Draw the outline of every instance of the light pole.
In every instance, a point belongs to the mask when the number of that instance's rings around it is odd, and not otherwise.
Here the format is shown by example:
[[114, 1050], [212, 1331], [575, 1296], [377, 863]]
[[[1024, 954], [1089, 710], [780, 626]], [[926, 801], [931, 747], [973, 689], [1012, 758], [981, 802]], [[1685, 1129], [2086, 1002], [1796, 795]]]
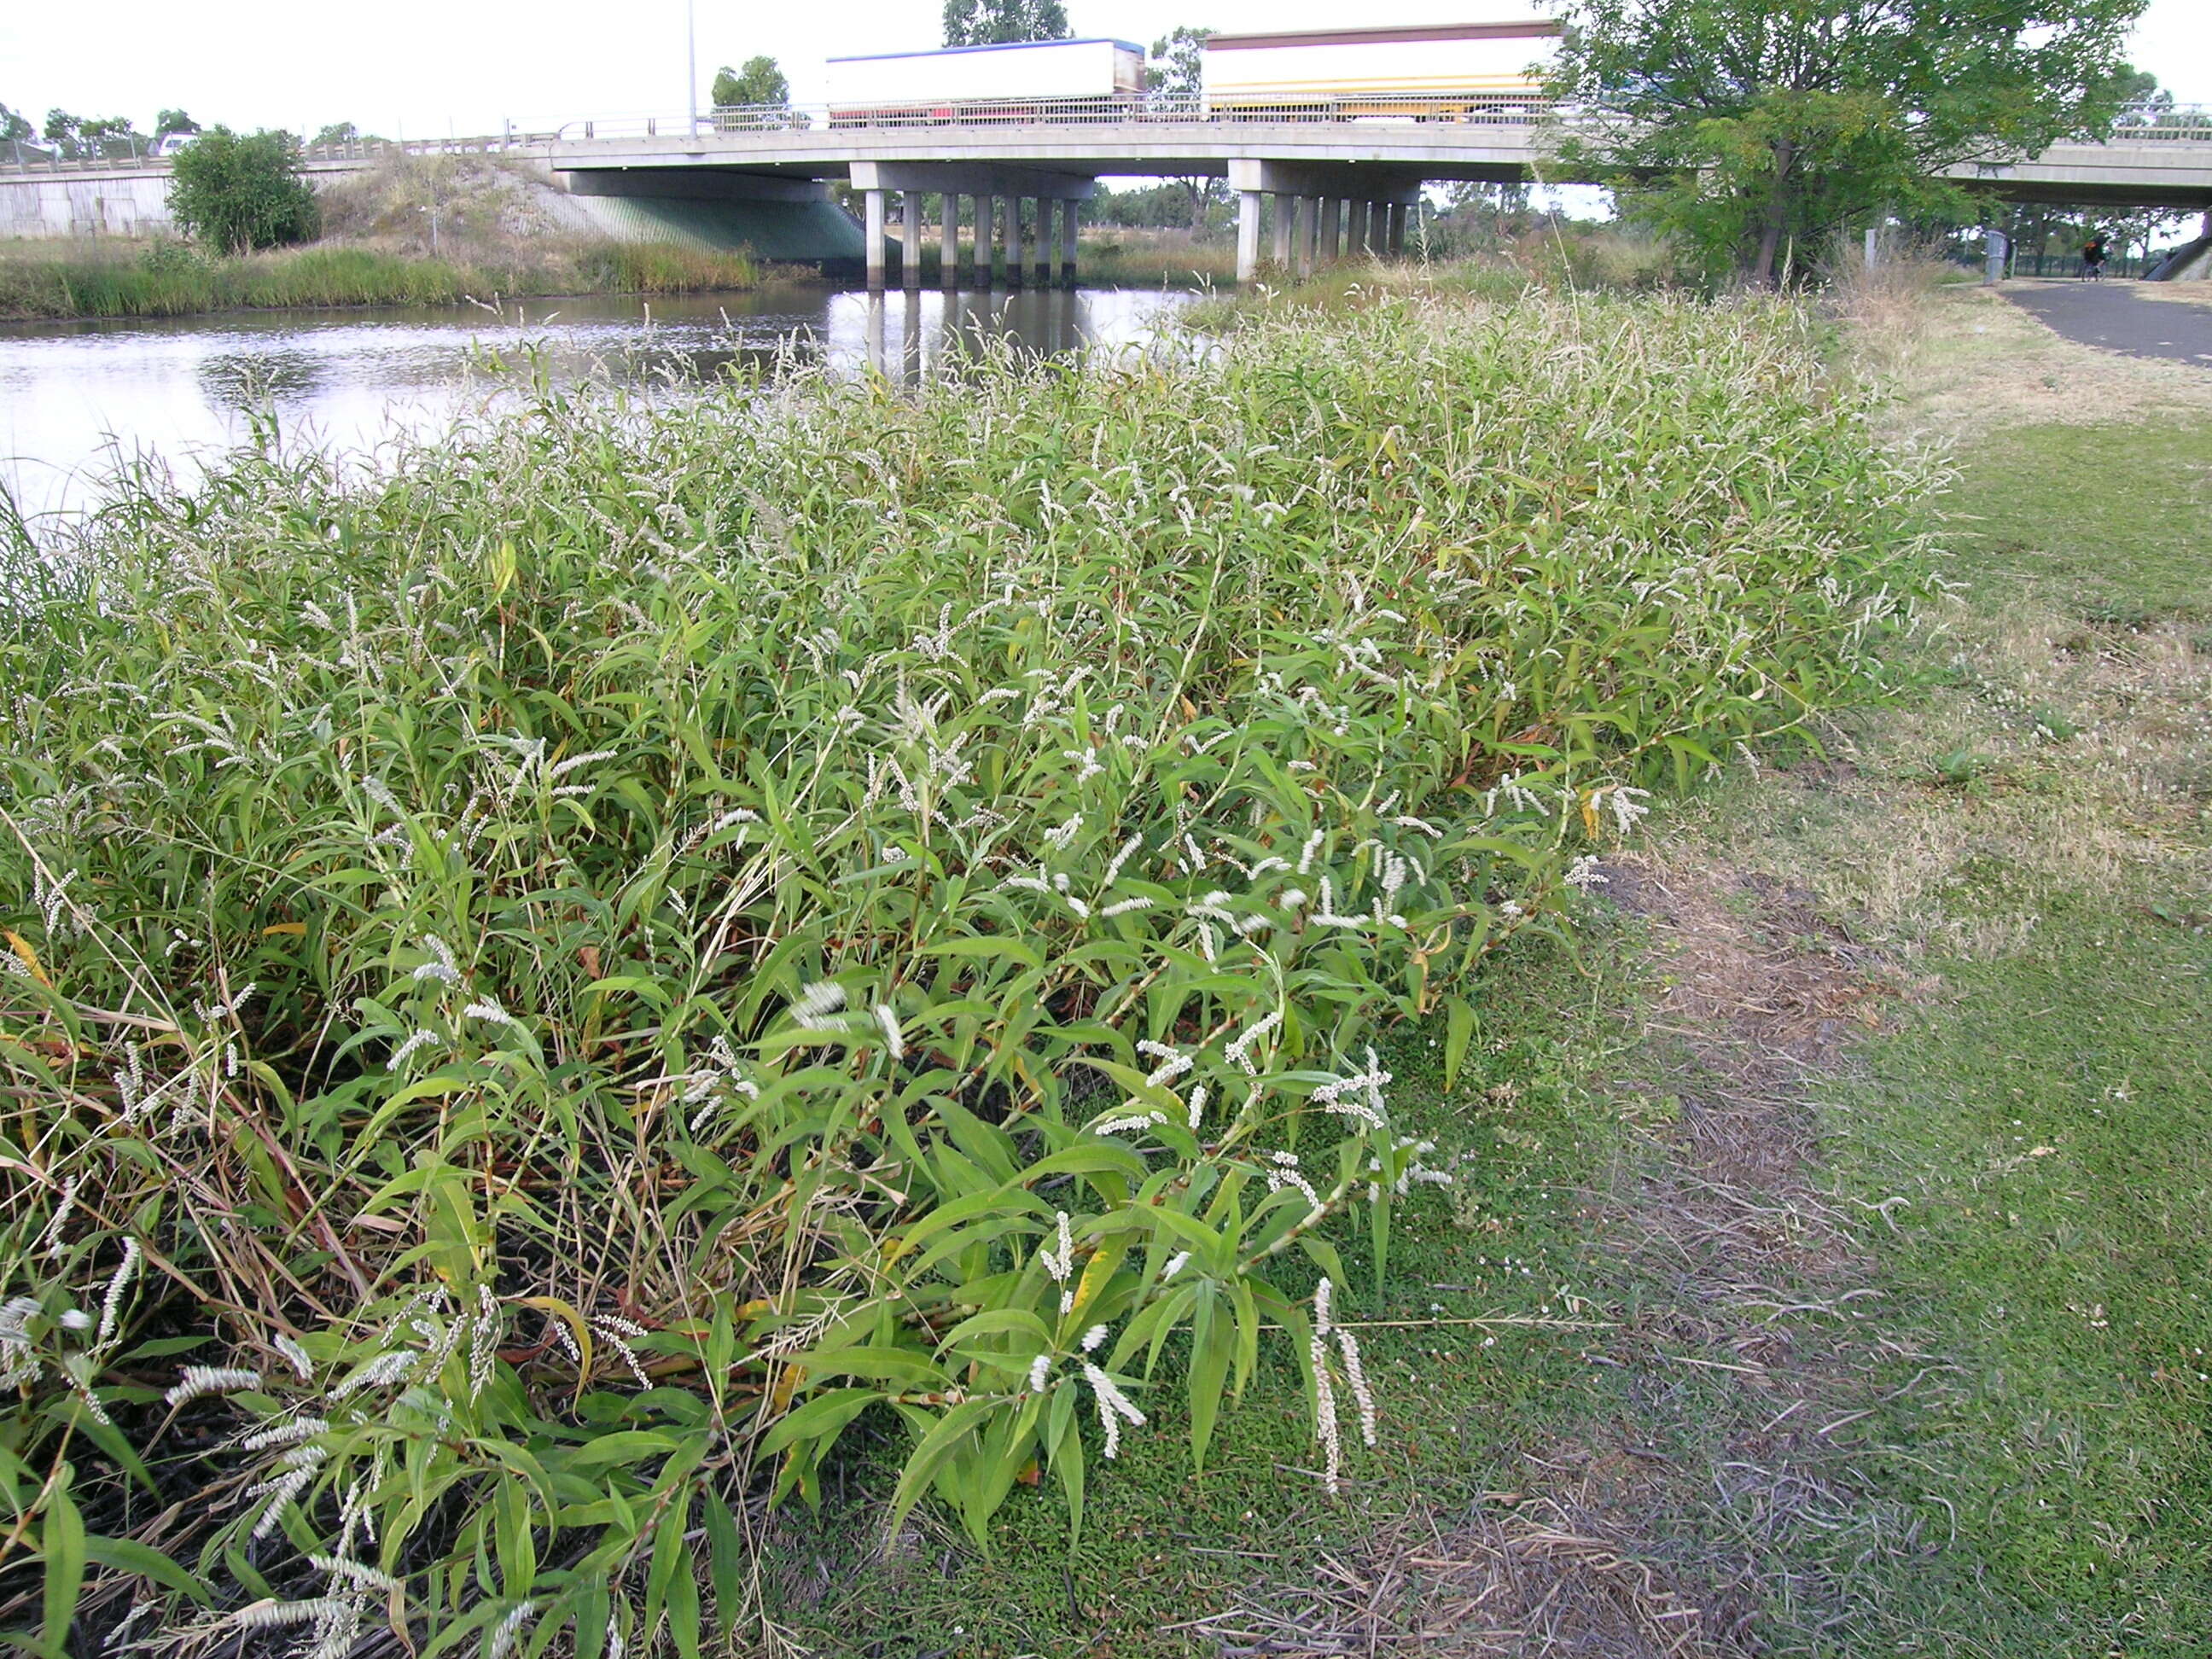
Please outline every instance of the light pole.
[[689, 116], [688, 135], [696, 137], [697, 128], [696, 40], [696, 0], [686, 0], [687, 50], [687, 106]]

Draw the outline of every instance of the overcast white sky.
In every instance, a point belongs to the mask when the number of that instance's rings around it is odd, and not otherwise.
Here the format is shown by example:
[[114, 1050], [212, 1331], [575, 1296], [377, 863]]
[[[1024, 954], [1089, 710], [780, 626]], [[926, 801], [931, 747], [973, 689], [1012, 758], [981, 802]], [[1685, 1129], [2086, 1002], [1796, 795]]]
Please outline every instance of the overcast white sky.
[[[202, 122], [306, 131], [345, 118], [388, 136], [497, 131], [507, 119], [529, 130], [583, 117], [683, 111], [686, 0], [543, 0], [525, 9], [444, 0], [380, 0], [365, 7], [302, 0], [0, 0], [0, 100], [40, 121], [52, 106], [85, 115], [126, 114], [149, 129], [157, 108], [181, 106]], [[716, 65], [764, 52], [781, 61], [800, 102], [820, 98], [821, 61], [830, 55], [930, 48], [939, 43], [940, 0], [841, 0], [770, 5], [760, 0], [695, 0], [702, 87]], [[1352, 15], [1378, 21], [1452, 21], [1519, 14], [1528, 0], [1389, 0], [1353, 9], [1326, 0], [1068, 0], [1076, 33], [1146, 42], [1182, 22], [1227, 29], [1328, 26]], [[2186, 100], [2212, 101], [2212, 0], [2153, 0], [2134, 41], [2133, 58]]]

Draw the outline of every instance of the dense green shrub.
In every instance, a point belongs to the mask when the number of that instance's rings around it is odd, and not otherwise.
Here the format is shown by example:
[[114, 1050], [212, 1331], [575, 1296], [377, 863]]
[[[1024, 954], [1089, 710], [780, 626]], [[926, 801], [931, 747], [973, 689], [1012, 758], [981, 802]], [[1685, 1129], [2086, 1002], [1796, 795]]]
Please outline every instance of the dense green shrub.
[[289, 132], [264, 131], [243, 136], [219, 125], [204, 132], [176, 155], [168, 200], [172, 215], [179, 228], [219, 252], [235, 254], [309, 240], [317, 233], [319, 216], [313, 192], [301, 174], [299, 144]]
[[1039, 1471], [1079, 1521], [1096, 1456], [1163, 1407], [1152, 1367], [1170, 1342], [1194, 1460], [1278, 1325], [1304, 1372], [1328, 1471], [1374, 1418], [1354, 1346], [1320, 1318], [1351, 1227], [1381, 1263], [1399, 1195], [1426, 1178], [1370, 1045], [1382, 1024], [1434, 1015], [1449, 1069], [1468, 1038], [1461, 987], [1516, 931], [1559, 926], [1590, 850], [1631, 830], [1652, 790], [1877, 689], [1872, 647], [1918, 591], [1917, 471], [1884, 459], [1792, 310], [1587, 300], [1493, 307], [1396, 301], [1350, 318], [1256, 319], [1218, 347], [1076, 366], [987, 364], [913, 395], [816, 378], [656, 405], [555, 398], [356, 479], [315, 456], [252, 454], [191, 494], [129, 488], [0, 633], [0, 1353], [15, 1398], [0, 1423], [0, 1479], [22, 1521], [0, 1540], [3, 1621], [47, 1628], [105, 1629], [134, 1594], [210, 1600], [248, 1623], [298, 1620], [334, 1653], [393, 1617], [438, 1649], [701, 1639], [745, 1611], [738, 1504], [753, 1483], [805, 1492], [856, 1425], [907, 1446], [893, 1513], [934, 1492], [975, 1529]]

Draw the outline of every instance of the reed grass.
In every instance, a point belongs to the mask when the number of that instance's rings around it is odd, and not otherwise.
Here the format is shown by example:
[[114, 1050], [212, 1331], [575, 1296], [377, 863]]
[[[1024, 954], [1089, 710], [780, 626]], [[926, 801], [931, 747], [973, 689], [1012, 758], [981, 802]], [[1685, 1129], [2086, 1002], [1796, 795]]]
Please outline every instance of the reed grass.
[[682, 293], [751, 289], [760, 280], [757, 264], [745, 254], [611, 241], [568, 242], [557, 240], [454, 261], [337, 244], [234, 258], [207, 257], [181, 244], [158, 242], [128, 253], [21, 253], [0, 257], [0, 319], [165, 317], [241, 309], [456, 305], [472, 298], [595, 292]]
[[0, 1540], [0, 1621], [31, 1629], [225, 1634], [291, 1620], [333, 1655], [394, 1620], [429, 1650], [702, 1645], [750, 1615], [744, 1540], [755, 1498], [815, 1491], [853, 1436], [904, 1448], [887, 1516], [941, 1502], [979, 1537], [1003, 1504], [1111, 1504], [1103, 1461], [1146, 1425], [1172, 1338], [1195, 1461], [1272, 1341], [1297, 1356], [1330, 1490], [1375, 1431], [1356, 1341], [1328, 1319], [1353, 1229], [1379, 1274], [1400, 1194], [1452, 1178], [1394, 1118], [1377, 1031], [1432, 1017], [1449, 1079], [1470, 1037], [1465, 981], [1528, 929], [1571, 932], [1591, 857], [1734, 745], [1786, 742], [1817, 714], [1883, 692], [1877, 647], [1923, 592], [1923, 471], [1871, 441], [1864, 397], [1826, 378], [1816, 326], [1780, 303], [1524, 299], [1504, 307], [1432, 297], [1256, 319], [1223, 342], [1070, 365], [991, 358], [912, 395], [807, 372], [640, 409], [611, 394], [553, 394], [358, 476], [316, 454], [253, 450], [189, 494], [126, 477], [74, 546], [39, 555], [17, 528], [0, 651], [0, 1478], [21, 1520]]

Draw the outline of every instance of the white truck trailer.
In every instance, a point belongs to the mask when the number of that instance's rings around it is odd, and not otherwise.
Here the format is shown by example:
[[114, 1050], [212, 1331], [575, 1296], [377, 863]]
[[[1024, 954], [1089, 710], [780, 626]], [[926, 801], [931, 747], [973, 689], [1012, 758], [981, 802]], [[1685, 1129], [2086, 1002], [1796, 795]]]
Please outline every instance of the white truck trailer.
[[831, 125], [963, 123], [1000, 118], [1012, 121], [1109, 119], [1138, 104], [1144, 93], [1145, 52], [1136, 45], [1108, 38], [980, 46], [828, 59], [826, 64]]
[[1492, 119], [1522, 115], [1543, 99], [1542, 73], [1558, 52], [1563, 26], [1558, 21], [1531, 17], [1510, 21], [1212, 35], [1204, 45], [1203, 81], [1206, 112], [1212, 117], [1248, 118]]

